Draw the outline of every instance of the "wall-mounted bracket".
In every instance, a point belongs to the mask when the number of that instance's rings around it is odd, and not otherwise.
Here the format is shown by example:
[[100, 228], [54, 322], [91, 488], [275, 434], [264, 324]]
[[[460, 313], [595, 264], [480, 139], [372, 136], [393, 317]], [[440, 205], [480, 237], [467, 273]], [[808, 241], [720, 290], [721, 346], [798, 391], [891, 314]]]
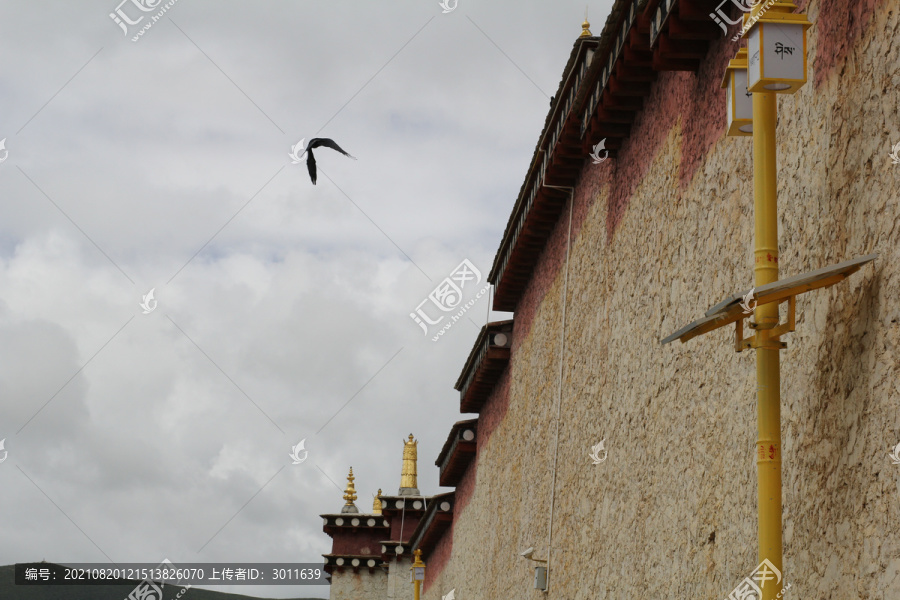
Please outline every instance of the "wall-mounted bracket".
[[[779, 339], [783, 334], [795, 331], [796, 317], [796, 295], [787, 296], [788, 308], [788, 316], [786, 322], [768, 330], [764, 339], [760, 336], [763, 330], [757, 329], [756, 324], [751, 322], [749, 327], [756, 329], [756, 333], [746, 338], [743, 337], [743, 316], [735, 321], [735, 351], [739, 352], [752, 348], [763, 348], [784, 349], [788, 345]], [[777, 300], [779, 304], [784, 300]]]
[[796, 295], [788, 296], [788, 313], [787, 322], [779, 325], [771, 329], [769, 336], [770, 339], [779, 339], [781, 335], [795, 331], [795, 327], [796, 321], [795, 317], [796, 305]]

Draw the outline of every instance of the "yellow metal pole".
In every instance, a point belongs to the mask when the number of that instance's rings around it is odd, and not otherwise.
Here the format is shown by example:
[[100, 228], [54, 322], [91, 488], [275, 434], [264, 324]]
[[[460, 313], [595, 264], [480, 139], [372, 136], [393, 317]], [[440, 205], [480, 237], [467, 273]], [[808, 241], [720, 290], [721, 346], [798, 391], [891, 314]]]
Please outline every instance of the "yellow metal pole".
[[[780, 343], [770, 338], [771, 329], [779, 323], [778, 302], [773, 302], [756, 308], [755, 314], [758, 397], [758, 438], [756, 452], [758, 476], [758, 554], [759, 564], [766, 558], [783, 574], [780, 421]], [[755, 234], [754, 271], [756, 287], [778, 280], [777, 181], [776, 136], [777, 102], [775, 93], [753, 93], [753, 142]], [[765, 581], [761, 600], [774, 600], [781, 594], [783, 581], [773, 581]]]
[[420, 592], [421, 580], [417, 578], [415, 569], [418, 567], [422, 568], [424, 572], [425, 563], [421, 561], [421, 556], [422, 552], [421, 549], [417, 549], [414, 553], [415, 560], [410, 568], [413, 572], [414, 580], [414, 600], [420, 600]]

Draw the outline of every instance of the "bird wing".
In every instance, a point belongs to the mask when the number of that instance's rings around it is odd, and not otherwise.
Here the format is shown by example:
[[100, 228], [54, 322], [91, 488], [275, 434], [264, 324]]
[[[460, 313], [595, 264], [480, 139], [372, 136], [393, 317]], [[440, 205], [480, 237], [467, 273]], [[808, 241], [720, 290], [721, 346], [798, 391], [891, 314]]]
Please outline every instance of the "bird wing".
[[355, 160], [357, 159], [345, 151], [335, 142], [329, 138], [314, 138], [310, 140], [308, 148], [311, 149], [317, 147], [324, 146], [335, 150]]
[[316, 162], [312, 150], [312, 140], [307, 150], [308, 155], [307, 160], [308, 171], [312, 182], [315, 186], [317, 177], [316, 174]]

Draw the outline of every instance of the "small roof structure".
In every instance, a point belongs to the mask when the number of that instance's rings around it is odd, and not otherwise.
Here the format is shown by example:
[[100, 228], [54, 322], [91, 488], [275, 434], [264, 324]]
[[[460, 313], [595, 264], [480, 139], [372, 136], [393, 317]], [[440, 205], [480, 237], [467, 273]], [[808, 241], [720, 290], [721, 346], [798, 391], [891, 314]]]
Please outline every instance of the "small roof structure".
[[431, 553], [438, 542], [448, 531], [453, 521], [453, 511], [455, 504], [455, 491], [434, 495], [423, 517], [410, 538], [410, 545], [415, 548], [421, 549], [426, 557]]
[[439, 485], [448, 487], [457, 485], [471, 462], [475, 458], [477, 446], [477, 433], [478, 419], [467, 419], [454, 424], [443, 447], [439, 454], [435, 464], [439, 469]]
[[[513, 319], [487, 323], [481, 330], [475, 342], [454, 388], [460, 392], [460, 413], [479, 412], [488, 398], [492, 389], [500, 378], [510, 359], [510, 352], [513, 329]], [[506, 338], [502, 346], [496, 343], [498, 333], [503, 333]]]

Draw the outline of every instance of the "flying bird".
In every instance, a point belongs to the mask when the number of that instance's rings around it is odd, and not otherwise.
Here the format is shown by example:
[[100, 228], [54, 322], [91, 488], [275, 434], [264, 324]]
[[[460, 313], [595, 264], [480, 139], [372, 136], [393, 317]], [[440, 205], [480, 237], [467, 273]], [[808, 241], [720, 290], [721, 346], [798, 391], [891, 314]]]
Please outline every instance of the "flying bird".
[[307, 167], [313, 184], [315, 185], [317, 179], [316, 162], [312, 150], [318, 147], [323, 146], [331, 148], [357, 161], [357, 159], [345, 151], [335, 142], [329, 138], [312, 138], [307, 146], [303, 147], [305, 138], [293, 146], [289, 155], [293, 159], [292, 164], [297, 164], [302, 160], [303, 154], [307, 154]]

